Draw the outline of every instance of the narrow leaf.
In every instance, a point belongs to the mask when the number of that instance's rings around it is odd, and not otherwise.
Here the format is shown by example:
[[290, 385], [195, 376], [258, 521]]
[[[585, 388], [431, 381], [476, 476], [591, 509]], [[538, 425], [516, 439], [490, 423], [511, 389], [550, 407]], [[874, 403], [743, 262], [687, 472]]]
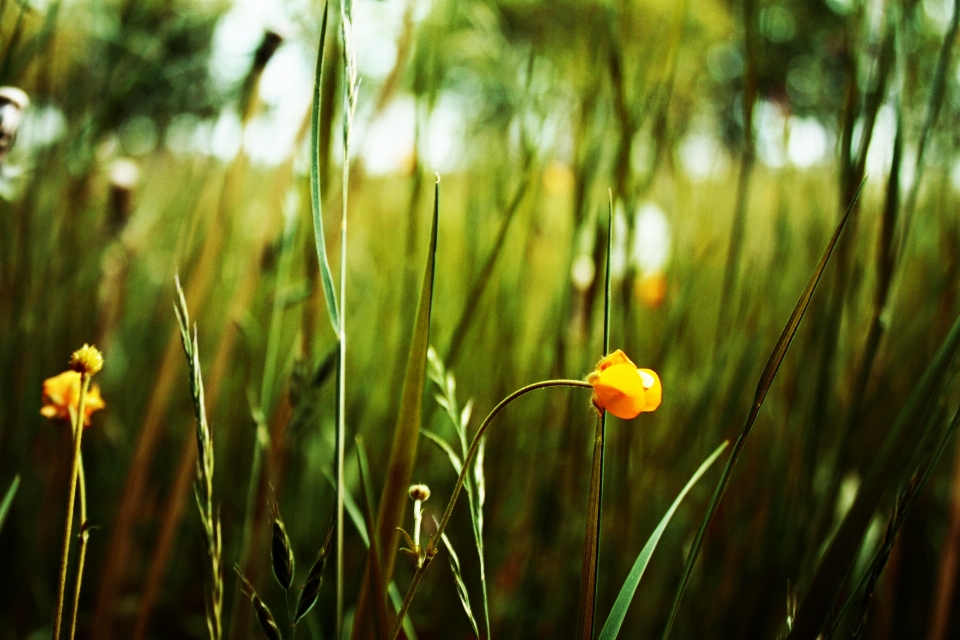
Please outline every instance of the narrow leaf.
[[20, 483], [20, 476], [18, 473], [14, 478], [0, 505], [0, 530], [2, 528]]
[[671, 630], [694, 565], [699, 554], [706, 531], [719, 506], [733, 469], [740, 456], [746, 440], [755, 422], [767, 393], [783, 360], [844, 227], [865, 184], [864, 179], [845, 213], [842, 217], [819, 262], [799, 299], [768, 360], [757, 385], [753, 404], [744, 425], [716, 487], [709, 506], [702, 520], [687, 559], [662, 640], [667, 640]]
[[365, 498], [364, 508], [365, 523], [369, 540], [368, 569], [375, 600], [375, 607], [376, 637], [382, 637], [390, 627], [387, 615], [385, 602], [386, 592], [383, 580], [379, 537], [376, 530], [373, 513], [374, 509], [374, 504], [368, 469], [368, 460], [362, 439], [358, 436], [356, 440], [356, 447], [361, 487], [361, 492]]
[[320, 116], [322, 77], [328, 10], [326, 1], [324, 5], [322, 26], [316, 66], [311, 118], [310, 173], [312, 213], [314, 225], [315, 241], [327, 309], [334, 332], [339, 334], [340, 327], [338, 305], [332, 276], [325, 246], [319, 173], [320, 135]]
[[[401, 527], [418, 444], [426, 373], [435, 267], [439, 205], [439, 178], [435, 188], [435, 199], [431, 229], [421, 290], [407, 364], [396, 428], [386, 472], [386, 478], [379, 506], [377, 524], [383, 552], [382, 561], [382, 572], [385, 583], [392, 580], [398, 545], [397, 527]], [[369, 632], [370, 611], [369, 606], [370, 586], [365, 578], [358, 600], [352, 638], [366, 638]]]
[[715, 461], [728, 445], [730, 441], [725, 441], [704, 461], [678, 495], [644, 546], [627, 577], [616, 599], [612, 609], [599, 635], [599, 640], [612, 640], [616, 638], [646, 567], [666, 527], [680, 504], [686, 495]]

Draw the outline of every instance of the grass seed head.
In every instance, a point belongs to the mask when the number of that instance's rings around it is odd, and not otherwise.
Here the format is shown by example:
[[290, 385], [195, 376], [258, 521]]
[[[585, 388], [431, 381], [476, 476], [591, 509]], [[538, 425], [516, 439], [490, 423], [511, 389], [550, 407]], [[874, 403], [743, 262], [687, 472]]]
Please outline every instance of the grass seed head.
[[295, 564], [294, 553], [283, 522], [280, 516], [278, 505], [274, 502], [272, 507], [273, 515], [271, 546], [271, 556], [273, 573], [279, 584], [285, 591], [289, 591], [294, 579]]

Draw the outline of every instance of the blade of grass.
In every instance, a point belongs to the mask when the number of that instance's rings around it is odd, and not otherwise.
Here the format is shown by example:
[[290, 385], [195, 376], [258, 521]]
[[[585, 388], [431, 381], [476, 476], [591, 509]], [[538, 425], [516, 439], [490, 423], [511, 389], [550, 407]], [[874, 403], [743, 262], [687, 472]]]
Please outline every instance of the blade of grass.
[[[398, 545], [398, 527], [402, 525], [407, 496], [418, 446], [423, 398], [425, 385], [435, 271], [439, 209], [439, 175], [435, 187], [435, 198], [431, 231], [416, 318], [408, 358], [399, 411], [391, 451], [386, 470], [386, 479], [379, 506], [377, 524], [383, 551], [382, 564], [383, 582], [388, 583], [392, 580]], [[368, 561], [368, 569], [362, 584], [357, 606], [352, 638], [366, 638], [369, 634], [369, 600], [371, 587]]]
[[752, 406], [715, 490], [707, 511], [702, 520], [687, 560], [663, 636], [663, 640], [668, 638], [678, 611], [679, 605], [701, 548], [706, 531], [718, 508], [732, 472], [756, 419], [775, 376], [802, 319], [833, 250], [863, 188], [864, 180], [839, 223], [820, 260], [798, 301], [769, 358], [758, 382]]
[[336, 333], [340, 325], [338, 305], [325, 244], [320, 187], [320, 117], [322, 78], [329, 0], [324, 5], [321, 33], [316, 65], [311, 118], [310, 174], [312, 214], [316, 247], [327, 308], [332, 327]]
[[686, 495], [715, 461], [728, 445], [730, 441], [724, 441], [700, 466], [674, 501], [644, 546], [627, 577], [621, 589], [610, 613], [599, 635], [599, 640], [612, 640], [616, 638], [646, 567], [665, 529], [679, 505]]
[[18, 473], [14, 478], [3, 499], [2, 503], [0, 503], [0, 530], [2, 530], [3, 525], [7, 516], [20, 483], [20, 476]]
[[[602, 412], [598, 418], [594, 447], [594, 454], [582, 562], [578, 617], [579, 638], [590, 640], [593, 636], [595, 614], [601, 529], [602, 495], [605, 432], [607, 412]], [[610, 346], [610, 312], [611, 284], [610, 263], [612, 250], [613, 210], [612, 190], [608, 190], [608, 221], [605, 269], [603, 344], [603, 355], [608, 354]]]
[[960, 346], [960, 316], [956, 321], [894, 422], [882, 447], [875, 457], [873, 465], [866, 476], [854, 501], [820, 561], [806, 594], [797, 612], [789, 639], [793, 640], [815, 638], [820, 632], [841, 589], [846, 582], [849, 571], [871, 520], [887, 490], [901, 482], [916, 449], [924, 439], [927, 428], [916, 429], [916, 425], [923, 425], [930, 402], [934, 402], [943, 379]]
[[364, 521], [370, 542], [369, 552], [370, 575], [372, 580], [375, 596], [375, 636], [381, 638], [387, 633], [389, 626], [385, 604], [385, 591], [382, 574], [380, 545], [374, 519], [374, 502], [370, 480], [368, 459], [362, 437], [356, 436], [356, 452], [358, 461], [361, 490], [365, 501], [364, 506]]

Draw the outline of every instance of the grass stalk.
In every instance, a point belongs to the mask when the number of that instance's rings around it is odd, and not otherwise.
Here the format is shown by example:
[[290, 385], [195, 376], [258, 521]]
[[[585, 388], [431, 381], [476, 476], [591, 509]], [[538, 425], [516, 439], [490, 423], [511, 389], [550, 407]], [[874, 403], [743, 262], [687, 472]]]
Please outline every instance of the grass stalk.
[[196, 421], [197, 460], [196, 469], [195, 496], [201, 522], [203, 539], [210, 566], [210, 590], [206, 599], [206, 612], [209, 640], [220, 640], [222, 636], [222, 610], [223, 592], [222, 543], [219, 510], [214, 507], [213, 497], [214, 453], [212, 434], [206, 415], [203, 382], [200, 364], [196, 324], [191, 325], [185, 297], [178, 276], [175, 280], [177, 295], [174, 306], [179, 326], [182, 343], [189, 369], [189, 379]]
[[593, 388], [590, 384], [582, 380], [557, 379], [538, 382], [526, 386], [512, 393], [498, 403], [480, 425], [471, 443], [470, 449], [464, 459], [462, 469], [442, 517], [438, 524], [437, 529], [428, 542], [423, 563], [418, 567], [405, 596], [397, 617], [394, 628], [390, 636], [391, 640], [396, 639], [402, 626], [403, 621], [419, 585], [426, 570], [437, 553], [437, 542], [442, 536], [450, 519], [454, 507], [477, 454], [482, 437], [494, 418], [509, 404], [520, 397], [538, 389], [563, 386], [568, 387]]
[[[580, 602], [578, 614], [578, 627], [582, 640], [589, 640], [593, 637], [596, 607], [596, 594], [598, 586], [598, 568], [600, 555], [606, 423], [607, 412], [603, 411], [598, 415], [594, 446], [594, 454], [585, 533], [581, 575]], [[611, 272], [611, 259], [613, 235], [613, 203], [612, 190], [608, 190], [608, 220], [605, 265], [603, 333], [603, 355], [607, 354], [610, 348]]]
[[83, 462], [81, 453], [78, 469], [78, 486], [80, 517], [79, 541], [74, 593], [69, 636], [69, 640], [74, 640], [75, 636], [80, 594], [90, 527], [87, 518], [87, 505], [85, 475]]
[[58, 592], [52, 640], [59, 640], [60, 635], [67, 576], [69, 554], [73, 521], [73, 517], [79, 472], [82, 436], [86, 395], [89, 390], [91, 375], [83, 370], [80, 381], [80, 392], [77, 411], [73, 418], [73, 453], [71, 465], [69, 488], [65, 521], [65, 528], [58, 583]]
[[336, 518], [336, 556], [335, 560], [336, 610], [335, 637], [342, 638], [344, 602], [343, 567], [344, 513], [344, 471], [346, 330], [345, 316], [346, 304], [347, 236], [351, 135], [357, 104], [359, 85], [355, 46], [353, 40], [351, 5], [350, 0], [341, 0], [341, 30], [343, 41], [343, 66], [344, 70], [343, 89], [343, 144], [340, 253], [339, 294], [340, 308], [338, 334], [339, 356], [338, 360], [335, 453], [335, 474], [337, 483]]

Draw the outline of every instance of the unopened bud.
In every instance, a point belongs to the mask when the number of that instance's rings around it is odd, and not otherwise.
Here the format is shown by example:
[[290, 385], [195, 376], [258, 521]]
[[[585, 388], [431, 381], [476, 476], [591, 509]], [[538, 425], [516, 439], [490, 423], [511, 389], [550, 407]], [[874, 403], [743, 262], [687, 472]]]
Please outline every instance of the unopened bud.
[[430, 491], [427, 485], [421, 484], [417, 484], [410, 487], [408, 493], [410, 498], [415, 501], [423, 502], [428, 500], [430, 496]]

